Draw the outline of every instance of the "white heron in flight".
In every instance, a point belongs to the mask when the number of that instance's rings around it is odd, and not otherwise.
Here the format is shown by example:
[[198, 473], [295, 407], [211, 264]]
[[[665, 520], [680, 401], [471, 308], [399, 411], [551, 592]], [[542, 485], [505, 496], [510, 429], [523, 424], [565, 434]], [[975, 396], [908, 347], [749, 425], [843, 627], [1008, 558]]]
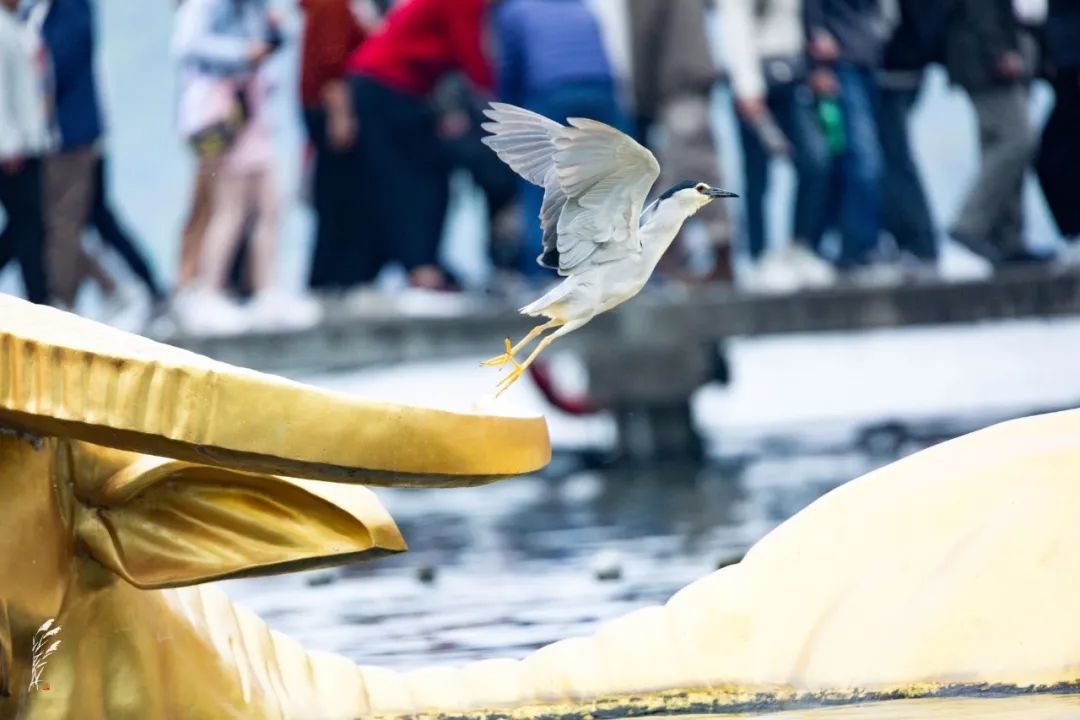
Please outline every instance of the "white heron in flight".
[[[585, 325], [595, 316], [613, 308], [636, 295], [642, 289], [685, 221], [714, 199], [737, 196], [702, 182], [686, 182], [670, 188], [644, 209], [644, 203], [661, 170], [653, 154], [626, 135], [605, 124], [588, 119], [570, 118], [568, 127], [540, 115], [509, 104], [492, 103], [484, 113], [491, 121], [481, 126], [491, 134], [483, 139], [516, 173], [545, 190], [540, 219], [543, 232], [543, 254], [537, 259], [542, 266], [554, 269], [566, 279], [536, 301], [520, 309], [523, 315], [548, 318], [514, 346], [507, 337], [505, 353], [482, 364], [501, 368], [511, 363], [515, 369], [498, 384], [498, 395], [513, 385], [552, 341]], [[547, 330], [555, 330], [544, 338], [522, 364], [515, 357]]]

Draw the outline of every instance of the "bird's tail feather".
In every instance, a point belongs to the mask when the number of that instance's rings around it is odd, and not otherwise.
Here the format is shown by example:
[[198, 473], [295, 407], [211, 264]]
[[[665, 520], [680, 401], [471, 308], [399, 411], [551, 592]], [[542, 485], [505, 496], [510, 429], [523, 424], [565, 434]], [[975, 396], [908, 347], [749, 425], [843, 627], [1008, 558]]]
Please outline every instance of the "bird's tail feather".
[[547, 293], [537, 300], [519, 309], [519, 312], [524, 315], [533, 316], [546, 315], [545, 311], [550, 309], [561, 300], [565, 298], [570, 289], [564, 281], [547, 292]]

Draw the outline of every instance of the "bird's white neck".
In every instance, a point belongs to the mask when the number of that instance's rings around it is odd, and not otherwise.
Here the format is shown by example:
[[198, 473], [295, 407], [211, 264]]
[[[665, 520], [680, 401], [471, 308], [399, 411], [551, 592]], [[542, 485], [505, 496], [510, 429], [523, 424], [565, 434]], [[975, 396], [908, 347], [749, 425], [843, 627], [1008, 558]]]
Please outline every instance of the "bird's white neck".
[[680, 231], [684, 223], [700, 209], [703, 205], [668, 200], [661, 203], [649, 213], [640, 230], [643, 252], [650, 263], [650, 267], [654, 268]]

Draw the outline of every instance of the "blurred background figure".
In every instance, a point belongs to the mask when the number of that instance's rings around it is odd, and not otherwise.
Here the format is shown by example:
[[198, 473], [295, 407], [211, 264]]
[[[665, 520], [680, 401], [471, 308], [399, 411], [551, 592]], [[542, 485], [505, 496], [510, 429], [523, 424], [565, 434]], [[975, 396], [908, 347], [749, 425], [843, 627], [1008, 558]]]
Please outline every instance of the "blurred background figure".
[[[523, 107], [562, 123], [571, 117], [587, 118], [625, 129], [625, 120], [617, 101], [614, 80], [597, 19], [583, 0], [501, 0], [494, 9], [494, 27], [497, 40], [497, 93], [500, 100]], [[536, 260], [542, 253], [542, 234], [539, 221], [544, 189], [520, 179], [519, 185], [522, 213], [523, 242], [518, 261], [519, 270], [526, 276], [548, 280], [551, 272], [539, 266]]]
[[142, 286], [151, 303], [150, 316], [158, 316], [165, 308], [167, 295], [151, 263], [141, 250], [140, 245], [119, 221], [109, 201], [108, 184], [108, 166], [105, 156], [101, 153], [95, 166], [94, 183], [94, 192], [89, 220], [88, 229], [94, 230], [103, 245], [111, 248], [119, 255]]
[[[269, 98], [278, 83], [269, 61], [284, 41], [263, 0], [186, 0], [177, 29], [176, 51], [183, 67], [190, 72], [187, 102], [199, 103], [187, 120], [189, 135], [200, 157], [209, 158], [213, 164], [211, 211], [202, 244], [197, 274], [189, 289], [176, 297], [175, 310], [182, 327], [194, 332], [229, 333], [251, 328], [265, 329], [303, 327], [319, 320], [319, 307], [309, 298], [287, 296], [275, 283], [275, 255], [279, 229], [279, 199], [274, 167], [272, 132], [269, 117]], [[247, 257], [254, 296], [248, 306], [243, 308], [225, 292], [231, 265], [249, 217], [252, 221], [250, 250]]]
[[877, 122], [884, 160], [884, 172], [882, 190], [882, 216], [884, 228], [893, 238], [903, 257], [906, 269], [920, 276], [934, 276], [937, 270], [938, 252], [937, 232], [910, 137], [909, 124], [923, 84], [926, 71], [930, 64], [943, 59], [947, 34], [953, 9], [953, 0], [899, 0], [899, 20], [885, 49], [883, 68], [879, 74], [879, 95], [877, 109]]
[[[829, 191], [831, 162], [818, 119], [814, 96], [806, 84], [807, 75], [802, 0], [721, 0], [719, 18], [721, 37], [733, 92], [743, 154], [745, 225], [750, 265], [741, 284], [751, 290], [769, 292], [790, 292], [804, 285], [819, 286], [834, 281], [835, 272], [815, 251], [826, 223], [825, 215]], [[772, 160], [779, 157], [791, 159], [798, 178], [793, 205], [793, 235], [792, 242], [769, 248], [765, 206]]]
[[359, 124], [355, 153], [355, 186], [353, 227], [363, 230], [348, 268], [350, 286], [372, 282], [387, 263], [399, 263], [405, 268], [411, 286], [423, 290], [447, 290], [453, 287], [439, 260], [439, 248], [449, 201], [448, 161], [437, 134], [436, 117], [429, 101], [438, 83], [452, 72], [463, 72], [480, 93], [490, 93], [493, 84], [491, 68], [482, 43], [486, 0], [410, 0], [392, 7], [380, 29], [358, 47], [347, 64], [354, 112]]
[[41, 37], [37, 31], [20, 20], [17, 14], [19, 0], [1, 0], [0, 5], [0, 95], [0, 203], [6, 216], [6, 223], [0, 239], [0, 270], [14, 258], [19, 264], [27, 299], [36, 303], [45, 303], [50, 299], [44, 255], [45, 232], [42, 205], [42, 158], [52, 147], [50, 62]]
[[461, 74], [454, 74], [442, 81], [434, 94], [438, 133], [450, 169], [465, 171], [482, 193], [486, 206], [487, 236], [485, 244], [493, 273], [488, 289], [507, 297], [523, 290], [519, 269], [523, 218], [518, 203], [518, 176], [481, 141], [488, 134], [480, 127], [488, 120], [483, 114], [484, 102], [471, 88]]
[[1032, 58], [1023, 52], [1021, 29], [1011, 0], [955, 0], [956, 4], [947, 38], [945, 59], [950, 79], [967, 93], [977, 116], [981, 158], [978, 178], [968, 194], [950, 232], [955, 240], [997, 267], [1016, 262], [1028, 262], [1041, 259], [1026, 249], [1023, 236], [1023, 182], [1037, 144], [1028, 109], [1028, 83], [1033, 69]]
[[[207, 151], [203, 152], [191, 141], [204, 123], [200, 106], [204, 88], [209, 81], [208, 72], [197, 63], [184, 61], [179, 57], [178, 79], [178, 124], [182, 135], [192, 148], [196, 163], [193, 186], [188, 209], [181, 236], [180, 258], [175, 285], [178, 294], [188, 288], [198, 275], [203, 239], [211, 214], [213, 190], [213, 178], [216, 173], [216, 159]], [[203, 10], [190, 3], [185, 4], [185, 0], [178, 0], [172, 43], [173, 56], [179, 56], [182, 43], [188, 30], [197, 19], [195, 15]]]
[[881, 225], [881, 183], [883, 163], [875, 109], [877, 102], [877, 72], [881, 65], [884, 46], [895, 20], [895, 7], [892, 0], [804, 0], [805, 27], [809, 56], [813, 64], [809, 82], [819, 99], [819, 109], [830, 149], [835, 159], [832, 204], [840, 232], [841, 243], [837, 261], [840, 268], [859, 277], [870, 267], [875, 259]]
[[427, 290], [451, 289], [438, 257], [449, 198], [449, 166], [436, 130], [436, 118], [429, 101], [436, 85], [453, 71], [463, 72], [480, 92], [491, 92], [491, 70], [482, 44], [486, 0], [411, 0], [393, 6], [381, 27], [352, 54], [347, 65], [353, 110], [361, 131], [356, 135], [352, 187], [359, 189], [353, 197], [353, 226], [364, 233], [355, 239], [348, 269], [350, 286], [371, 283], [388, 262], [402, 263], [412, 287]]
[[[629, 0], [629, 18], [634, 88], [634, 105], [638, 139], [655, 149], [664, 172], [656, 186], [658, 192], [688, 178], [699, 178], [716, 187], [724, 186], [712, 125], [711, 96], [719, 74], [706, 33], [705, 4], [703, 0]], [[731, 256], [733, 229], [726, 203], [713, 203], [688, 222], [658, 268], [661, 274], [683, 278], [698, 277], [725, 282], [732, 280]], [[704, 256], [696, 269], [689, 267], [691, 249], [688, 240], [695, 231], [704, 233]]]
[[349, 58], [368, 33], [352, 10], [349, 0], [301, 0], [300, 5], [305, 17], [301, 64], [300, 90], [304, 124], [313, 154], [312, 206], [315, 214], [315, 239], [309, 279], [311, 289], [346, 289], [349, 285], [348, 267], [351, 246], [360, 241], [363, 229], [350, 226], [351, 211], [349, 205], [358, 190], [354, 184], [351, 170], [355, 162], [350, 153], [355, 144], [358, 125], [351, 103], [345, 76], [345, 67]]
[[51, 58], [55, 80], [55, 105], [60, 137], [59, 148], [44, 161], [44, 202], [46, 229], [46, 255], [49, 269], [50, 289], [56, 305], [73, 310], [83, 281], [91, 278], [97, 282], [106, 300], [106, 320], [126, 312], [130, 297], [82, 246], [83, 231], [89, 221], [95, 190], [95, 173], [100, 154], [99, 144], [103, 130], [95, 73], [95, 36], [92, 10], [87, 0], [41, 0], [30, 5], [29, 24], [40, 28]]
[[1052, 214], [1061, 234], [1071, 240], [1063, 253], [1063, 259], [1071, 264], [1080, 264], [1080, 245], [1076, 241], [1080, 236], [1080, 182], [1077, 177], [1080, 167], [1080, 0], [1050, 0], [1045, 35], [1047, 60], [1055, 97], [1054, 108], [1044, 128], [1037, 164], [1040, 182]]

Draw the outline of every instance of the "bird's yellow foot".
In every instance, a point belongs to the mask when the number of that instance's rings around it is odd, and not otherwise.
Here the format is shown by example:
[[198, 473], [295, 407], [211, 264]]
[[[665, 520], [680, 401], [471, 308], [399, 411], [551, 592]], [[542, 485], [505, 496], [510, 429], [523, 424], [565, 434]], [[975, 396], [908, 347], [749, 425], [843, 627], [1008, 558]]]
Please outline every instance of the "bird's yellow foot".
[[500, 396], [514, 384], [518, 381], [527, 368], [515, 362], [515, 369], [498, 383], [497, 388], [496, 397]]
[[514, 357], [512, 344], [509, 338], [505, 338], [506, 353], [482, 362], [481, 365], [489, 367], [504, 367], [508, 364], [512, 364], [517, 369], [521, 367]]

